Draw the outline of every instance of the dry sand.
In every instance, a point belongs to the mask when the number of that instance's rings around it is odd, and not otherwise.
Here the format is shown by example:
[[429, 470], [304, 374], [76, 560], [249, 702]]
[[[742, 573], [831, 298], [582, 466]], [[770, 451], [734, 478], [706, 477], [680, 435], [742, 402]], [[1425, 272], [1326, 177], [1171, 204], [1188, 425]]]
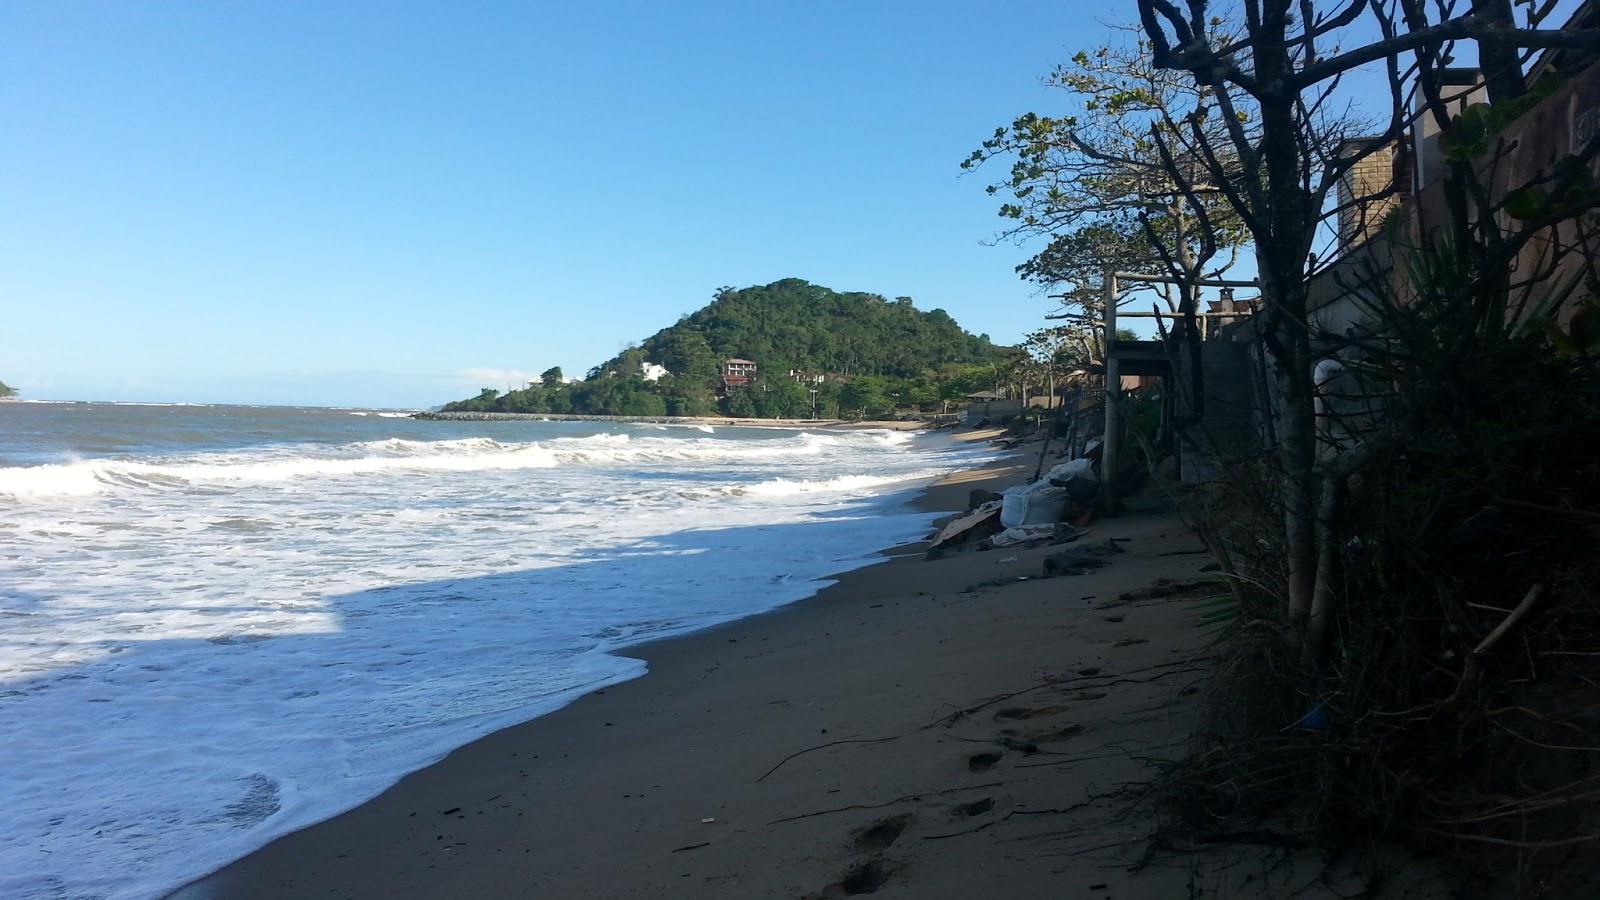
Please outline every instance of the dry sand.
[[[629, 651], [650, 663], [648, 676], [583, 698], [563, 710], [471, 743], [355, 810], [279, 840], [179, 893], [182, 898], [351, 897], [824, 897], [866, 893], [917, 898], [1148, 898], [1285, 896], [1312, 880], [1318, 866], [1251, 847], [1165, 858], [1132, 872], [1154, 822], [1119, 798], [1095, 798], [1149, 777], [1148, 759], [1172, 752], [1191, 727], [1206, 669], [1206, 643], [1193, 598], [1117, 602], [1118, 595], [1161, 579], [1193, 579], [1206, 559], [1196, 541], [1169, 515], [1145, 512], [1094, 524], [1091, 539], [1125, 538], [1111, 565], [1080, 576], [1039, 579], [1042, 557], [1058, 548], [969, 552], [925, 562], [917, 545], [891, 552], [891, 561], [846, 575], [816, 597], [768, 614]], [[1022, 457], [933, 486], [921, 501], [931, 509], [962, 510], [972, 487], [996, 488], [1031, 476], [1034, 459]], [[1334, 896], [1317, 884], [1299, 897]]]

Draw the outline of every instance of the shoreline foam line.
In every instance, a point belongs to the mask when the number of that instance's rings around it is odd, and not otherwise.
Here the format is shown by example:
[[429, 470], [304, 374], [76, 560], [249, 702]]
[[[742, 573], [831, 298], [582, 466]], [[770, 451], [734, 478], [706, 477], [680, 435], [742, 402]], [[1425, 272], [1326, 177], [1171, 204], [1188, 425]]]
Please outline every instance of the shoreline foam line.
[[[892, 561], [889, 552], [912, 541], [900, 540], [855, 556], [830, 560], [839, 567], [830, 573], [795, 585], [807, 588], [804, 593], [751, 612], [703, 620], [684, 627], [632, 639], [595, 651], [597, 655], [637, 663], [637, 669], [563, 693], [557, 702], [505, 712], [483, 722], [488, 727], [420, 765], [397, 774], [390, 782], [333, 812], [262, 833], [262, 839], [250, 849], [190, 879], [178, 887], [155, 895], [160, 898], [199, 900], [204, 894], [191, 894], [192, 889], [227, 866], [282, 837], [315, 826], [373, 801], [406, 777], [433, 766], [453, 752], [502, 731], [524, 725], [550, 715], [597, 692], [650, 675], [646, 661], [628, 656], [626, 652], [662, 642], [683, 638], [766, 615], [812, 600], [825, 590], [839, 583], [839, 578], [859, 570]], [[949, 514], [949, 510], [924, 509], [891, 515], [893, 510], [913, 508], [939, 478], [960, 472], [924, 476], [926, 483], [879, 495], [884, 504], [877, 519], [902, 518], [922, 522], [919, 534], [926, 535], [938, 519]]]
[[[823, 546], [835, 546], [833, 550], [807, 554], [802, 540], [792, 577], [784, 577], [782, 559], [757, 555], [768, 577], [752, 583], [745, 572], [743, 603], [719, 608], [702, 603], [672, 614], [674, 620], [657, 624], [641, 619], [609, 637], [600, 637], [584, 654], [597, 665], [586, 675], [525, 702], [480, 714], [419, 722], [419, 726], [444, 732], [411, 747], [416, 756], [398, 770], [390, 769], [381, 779], [374, 777], [372, 784], [322, 803], [313, 784], [269, 767], [258, 772], [239, 770], [240, 783], [249, 782], [244, 797], [227, 803], [227, 816], [238, 818], [243, 830], [223, 832], [239, 839], [231, 847], [226, 843], [192, 844], [190, 852], [204, 845], [227, 851], [200, 866], [180, 872], [159, 862], [147, 873], [155, 878], [140, 881], [138, 873], [126, 870], [92, 884], [67, 880], [58, 883], [58, 888], [75, 894], [113, 896], [152, 896], [264, 844], [279, 835], [295, 831], [351, 808], [379, 793], [407, 773], [429, 765], [448, 752], [507, 725], [525, 722], [545, 715], [607, 685], [634, 678], [640, 673], [621, 651], [669, 636], [681, 636], [760, 614], [809, 598], [834, 583], [836, 576], [883, 561], [874, 544], [862, 542], [843, 552], [838, 537], [823, 540]], [[867, 475], [845, 475], [828, 478], [805, 477], [764, 479], [741, 486], [745, 494], [761, 497], [763, 503], [777, 501], [779, 510], [792, 508], [787, 497], [800, 504], [819, 504], [810, 508], [836, 512], [802, 517], [788, 524], [737, 526], [727, 530], [728, 537], [748, 534], [753, 540], [773, 528], [785, 528], [808, 523], [822, 524], [833, 523], [834, 530], [819, 534], [856, 535], [856, 540], [868, 533], [886, 540], [888, 547], [902, 539], [915, 539], [925, 535], [933, 513], [927, 511], [901, 512], [935, 475], [934, 470], [921, 469], [883, 476]], [[236, 659], [262, 658], [261, 673], [267, 672], [266, 662], [276, 671], [278, 657], [261, 651], [304, 643], [304, 638], [316, 637], [323, 654], [337, 652], [337, 644], [326, 644], [323, 635], [259, 634], [247, 628], [235, 634], [213, 635], [205, 631], [193, 632], [193, 640], [201, 650], [212, 644], [225, 649], [205, 651], [211, 653], [223, 652]], [[432, 585], [412, 585], [388, 583], [381, 587], [363, 591], [358, 606], [350, 606], [346, 600], [330, 596], [330, 609], [336, 616], [351, 617], [364, 612], [364, 606], [385, 603], [385, 598], [399, 597], [418, 600], [419, 615], [440, 597], [447, 599], [455, 592], [449, 580]], [[139, 662], [166, 664], [170, 659], [146, 656], [146, 645], [160, 650], [159, 643], [147, 645], [136, 639], [126, 647], [137, 652], [126, 656], [98, 657], [79, 663], [69, 663], [93, 675], [103, 663], [120, 667], [131, 674]], [[665, 557], [681, 559], [680, 570], [707, 572], [705, 561], [694, 562], [693, 554], [707, 551], [718, 552], [714, 532], [706, 532], [708, 539], [695, 538], [693, 531], [678, 533], [684, 540], [669, 542], [682, 544], [689, 556]], [[41, 889], [39, 879], [24, 879], [16, 868], [0, 878], [0, 894], [29, 897]], [[73, 681], [50, 687], [60, 702], [95, 701], [93, 681]], [[602, 455], [617, 449], [636, 450], [640, 440], [626, 441], [599, 437], [576, 449]], [[807, 439], [799, 434], [795, 439], [781, 442], [788, 448], [777, 454], [764, 454], [772, 463], [760, 472], [789, 471], [796, 444]], [[909, 439], [905, 435], [861, 435], [850, 438], [864, 446], [881, 446], [884, 451]], [[17, 803], [0, 812], [0, 821], [11, 815], [17, 829], [6, 828], [16, 837], [29, 832], [28, 820], [16, 817], [24, 804]], [[124, 718], [135, 714], [138, 704], [131, 706], [75, 706]], [[247, 542], [258, 531], [244, 519], [230, 519], [223, 523]], [[472, 583], [471, 588], [486, 599], [494, 595], [497, 576], [489, 575]], [[216, 720], [206, 731], [216, 730], [209, 740], [226, 744], [230, 741], [226, 720]], [[968, 461], [950, 455], [939, 459], [942, 473], [965, 467]], [[703, 510], [687, 512], [676, 528], [699, 517], [706, 526]], [[805, 465], [812, 467], [795, 471], [827, 471], [828, 463], [825, 458]], [[182, 740], [163, 743], [169, 752], [181, 753], [186, 745]], [[564, 445], [559, 438], [542, 442], [544, 447], [562, 446], [570, 449], [583, 438]], [[86, 751], [94, 749], [94, 738], [86, 737], [75, 745]], [[825, 496], [835, 490], [849, 501], [844, 505]], [[633, 487], [639, 497], [651, 494], [639, 490], [650, 482], [644, 480]], [[284, 672], [303, 667], [288, 657]], [[353, 626], [374, 620], [349, 618], [347, 625]], [[103, 645], [105, 639], [93, 636], [87, 646]], [[418, 448], [400, 446], [394, 452], [415, 453]], [[174, 732], [171, 737], [186, 738], [187, 727]], [[116, 755], [115, 739], [103, 749]], [[282, 691], [290, 691], [299, 685], [283, 682]], [[325, 761], [338, 765], [342, 759], [336, 754]], [[358, 532], [364, 531], [359, 520], [349, 523]], [[116, 501], [121, 505], [136, 498], [133, 494]], [[31, 514], [44, 515], [48, 510], [36, 507]], [[327, 696], [329, 684], [315, 685]], [[140, 500], [137, 508], [143, 514], [149, 511]], [[29, 681], [44, 684], [39, 677], [28, 675]], [[729, 560], [744, 555], [730, 550]], [[154, 685], [158, 682], [149, 676], [139, 676]], [[294, 737], [292, 723], [290, 727], [284, 738]], [[449, 728], [439, 728], [440, 721], [449, 722]], [[801, 453], [799, 458], [810, 459], [812, 453]], [[144, 821], [161, 821], [160, 815]], [[432, 587], [432, 593], [423, 592], [424, 587]], [[736, 508], [723, 504], [713, 508]], [[68, 532], [62, 532], [62, 540], [68, 539]], [[491, 525], [498, 530], [510, 526]], [[208, 492], [204, 498], [219, 496]], [[342, 632], [346, 627], [334, 622]], [[75, 673], [80, 669], [61, 669]], [[938, 449], [926, 446], [923, 451]], [[271, 824], [276, 817], [280, 825]], [[84, 618], [87, 623], [98, 619]], [[437, 627], [448, 628], [448, 622]], [[411, 510], [399, 509], [396, 514]]]
[[[712, 636], [722, 633], [742, 635], [753, 629], [771, 631], [790, 616], [824, 617], [828, 614], [815, 605], [843, 580], [860, 577], [859, 572], [897, 561], [900, 555], [892, 552], [926, 536], [936, 520], [957, 508], [975, 481], [971, 474], [982, 471], [990, 476], [985, 485], [1017, 468], [1011, 458], [993, 458], [982, 464], [951, 472], [937, 480], [900, 492], [894, 509], [907, 511], [924, 525], [912, 541], [891, 541], [885, 546], [859, 556], [830, 576], [816, 579], [807, 595], [750, 615], [732, 617], [679, 632], [654, 636], [629, 644], [620, 651], [650, 661], [646, 674], [674, 679], [664, 684], [682, 684], [686, 672], [682, 665], [670, 666], [667, 674], [656, 673], [663, 656], [672, 661], [686, 647], [721, 647], [724, 642]], [[453, 760], [486, 752], [504, 760], [504, 747], [515, 746], [527, 729], [542, 729], [547, 736], [552, 726], [546, 720], [581, 703], [611, 702], [601, 688], [576, 698], [561, 709], [509, 725], [462, 745], [441, 760], [410, 773], [376, 797], [337, 816], [301, 829], [187, 884], [169, 896], [174, 900], [213, 900], [230, 897], [267, 897], [282, 887], [277, 882], [257, 879], [241, 881], [235, 871], [242, 867], [259, 874], [262, 859], [299, 859], [297, 852], [283, 850], [328, 827], [340, 828], [340, 822], [361, 822], [363, 827], [383, 821], [378, 829], [387, 835], [392, 828], [408, 829], [413, 823], [402, 810], [397, 821], [390, 819], [395, 801], [424, 812], [430, 808], [426, 799], [417, 799], [418, 785], [436, 784], [435, 773], [443, 771], [460, 772], [459, 761], [451, 768]], [[469, 797], [459, 793], [460, 785], [450, 790], [451, 806], [464, 805], [463, 801], [519, 788], [515, 771], [501, 773], [509, 780], [488, 780], [489, 770], [469, 765], [474, 783], [463, 787]], [[399, 886], [371, 883], [365, 889], [368, 896], [430, 896], [425, 885], [410, 885], [409, 893]], [[689, 672], [695, 673], [689, 681], [697, 681], [713, 670], [701, 670], [710, 659], [701, 651], [689, 650]], [[715, 811], [718, 798], [707, 796], [693, 815], [708, 815]], [[627, 741], [625, 728], [647, 723], [617, 718], [617, 739]], [[538, 872], [528, 872], [524, 891], [540, 892]], [[748, 656], [759, 644], [728, 646], [727, 653]], [[558, 740], [554, 746], [540, 748], [565, 758], [564, 741]], [[523, 795], [531, 816], [541, 808], [538, 799]], [[450, 831], [450, 823], [435, 824], [426, 824], [430, 837], [434, 828]], [[376, 863], [387, 851], [373, 846], [374, 857], [367, 862]], [[316, 880], [316, 874], [290, 868], [295, 874]], [[929, 503], [929, 497], [942, 490], [942, 503]], [[651, 678], [629, 678], [625, 683], [649, 683]], [[525, 764], [512, 760], [509, 764], [513, 771]], [[559, 812], [551, 811], [552, 822], [562, 819]], [[705, 739], [717, 743], [716, 735], [708, 734]], [[525, 765], [532, 769], [534, 756]], [[649, 776], [659, 781], [661, 774]]]

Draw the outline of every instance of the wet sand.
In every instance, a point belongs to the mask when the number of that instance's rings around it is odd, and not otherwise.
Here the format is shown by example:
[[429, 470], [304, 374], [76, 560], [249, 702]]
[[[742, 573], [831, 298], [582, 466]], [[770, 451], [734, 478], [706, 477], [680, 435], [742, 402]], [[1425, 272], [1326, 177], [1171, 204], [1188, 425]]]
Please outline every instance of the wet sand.
[[[1169, 859], [1130, 872], [1154, 821], [1113, 790], [1149, 778], [1151, 761], [1174, 751], [1191, 728], [1207, 669], [1205, 638], [1193, 597], [1121, 601], [1117, 597], [1161, 579], [1193, 580], [1207, 558], [1174, 516], [1138, 513], [1097, 523], [1086, 541], [1123, 538], [1109, 566], [1078, 576], [1039, 579], [1043, 557], [1062, 547], [966, 552], [926, 562], [920, 544], [889, 551], [890, 561], [846, 574], [817, 596], [773, 612], [627, 651], [649, 663], [649, 674], [467, 745], [350, 812], [287, 836], [177, 893], [180, 898], [355, 897], [831, 897], [870, 893], [903, 897], [1274, 897], [1305, 886], [1318, 869], [1249, 849]], [[1031, 476], [1035, 457], [1027, 454], [934, 485], [919, 501], [928, 510], [963, 510], [972, 487], [996, 489]], [[1333, 896], [1315, 885], [1301, 897]]]

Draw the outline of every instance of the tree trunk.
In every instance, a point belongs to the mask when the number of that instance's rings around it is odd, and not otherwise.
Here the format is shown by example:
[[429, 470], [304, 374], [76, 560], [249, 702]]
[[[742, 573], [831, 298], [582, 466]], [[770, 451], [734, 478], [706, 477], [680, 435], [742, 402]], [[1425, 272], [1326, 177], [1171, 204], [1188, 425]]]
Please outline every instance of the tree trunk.
[[1314, 466], [1316, 449], [1315, 419], [1310, 388], [1310, 357], [1308, 334], [1291, 323], [1281, 337], [1275, 359], [1279, 398], [1278, 434], [1280, 447], [1280, 499], [1283, 509], [1289, 621], [1295, 641], [1304, 639], [1313, 602], [1318, 564], [1317, 519]]
[[[1518, 49], [1513, 45], [1480, 40], [1477, 44], [1479, 62], [1491, 102], [1500, 102], [1521, 96], [1526, 90], [1526, 83], [1522, 70]], [[1515, 26], [1511, 0], [1472, 0], [1473, 13], [1492, 20], [1507, 32], [1514, 30]]]
[[[1306, 320], [1307, 290], [1304, 278], [1305, 267], [1319, 217], [1302, 177], [1302, 132], [1296, 113], [1296, 97], [1280, 88], [1260, 97], [1262, 159], [1267, 183], [1266, 234], [1258, 234], [1258, 260], [1265, 301], [1273, 306], [1268, 347], [1273, 352], [1279, 389], [1280, 499], [1283, 508], [1288, 611], [1292, 639], [1303, 647], [1317, 579], [1318, 552], [1314, 472], [1316, 442], [1311, 373], [1310, 337]], [[1286, 41], [1288, 2], [1266, 2], [1255, 36], [1257, 77], [1265, 84], [1284, 84], [1294, 69]]]
[[1308, 671], [1314, 669], [1319, 662], [1331, 622], [1335, 599], [1334, 580], [1338, 563], [1338, 540], [1333, 526], [1343, 494], [1344, 477], [1324, 477], [1317, 514], [1318, 538], [1316, 577], [1301, 652], [1301, 663]]

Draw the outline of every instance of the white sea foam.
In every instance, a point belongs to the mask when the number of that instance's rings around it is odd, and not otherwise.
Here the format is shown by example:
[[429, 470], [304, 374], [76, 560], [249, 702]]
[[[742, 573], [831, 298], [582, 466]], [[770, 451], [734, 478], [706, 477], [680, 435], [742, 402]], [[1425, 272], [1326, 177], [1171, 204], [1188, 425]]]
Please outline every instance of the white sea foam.
[[784, 497], [802, 494], [837, 492], [860, 492], [904, 482], [923, 480], [939, 476], [939, 470], [921, 470], [893, 475], [869, 475], [865, 474], [847, 475], [821, 480], [796, 480], [777, 478], [744, 487], [731, 488], [731, 492], [767, 497]]
[[467, 472], [548, 468], [555, 466], [683, 461], [706, 463], [769, 460], [818, 455], [839, 443], [835, 437], [802, 433], [788, 441], [734, 441], [710, 439], [634, 439], [626, 434], [602, 434], [579, 438], [558, 438], [544, 442], [501, 443], [487, 437], [426, 442], [396, 438], [334, 446], [311, 445], [272, 449], [251, 453], [201, 454], [178, 460], [154, 462], [95, 459], [58, 464], [0, 468], [0, 494], [16, 498], [80, 497], [115, 489], [164, 489], [202, 483], [271, 483], [293, 479], [338, 478], [400, 472]]
[[929, 517], [884, 506], [885, 495], [973, 461], [986, 452], [926, 443], [896, 432], [815, 433], [727, 428], [713, 435], [634, 428], [580, 437], [569, 423], [500, 425], [476, 435], [434, 440], [427, 424], [388, 438], [375, 418], [327, 413], [362, 437], [0, 468], [0, 770], [0, 897], [154, 897], [275, 837], [353, 806], [468, 740], [643, 671], [643, 664], [614, 652], [631, 643], [751, 614], [812, 594], [833, 573], [870, 562], [874, 550], [920, 536]]
[[79, 497], [98, 493], [104, 485], [99, 475], [107, 464], [97, 461], [79, 461], [62, 464], [49, 464], [27, 467], [12, 467], [0, 468], [0, 495], [9, 495], [15, 498], [68, 497]]

